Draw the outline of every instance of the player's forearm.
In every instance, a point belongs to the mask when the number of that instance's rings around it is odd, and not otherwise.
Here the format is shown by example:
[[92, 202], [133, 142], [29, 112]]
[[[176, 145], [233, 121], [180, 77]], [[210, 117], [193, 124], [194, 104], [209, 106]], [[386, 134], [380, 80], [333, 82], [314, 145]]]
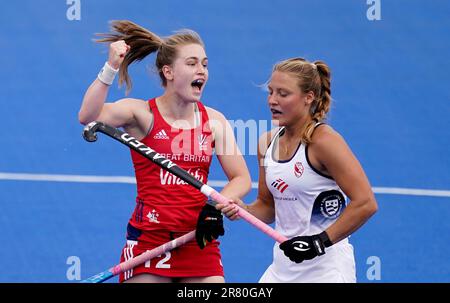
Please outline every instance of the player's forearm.
[[86, 124], [95, 120], [98, 118], [102, 110], [104, 104], [106, 100], [109, 89], [109, 86], [103, 83], [96, 78], [95, 81], [90, 85], [85, 94], [82, 103], [78, 116], [80, 123]]
[[246, 205], [245, 209], [251, 214], [267, 224], [270, 224], [274, 222], [275, 218], [275, 211], [273, 207], [271, 207], [262, 201], [258, 199], [256, 200], [250, 204]]
[[333, 244], [338, 242], [347, 237], [353, 233], [358, 229], [377, 211], [377, 204], [374, 198], [372, 197], [367, 199], [364, 201], [351, 201], [337, 221], [329, 227], [326, 231], [330, 239]]
[[250, 176], [237, 176], [233, 178], [232, 178], [226, 186], [222, 189], [221, 194], [226, 197], [233, 198], [238, 197], [236, 198], [241, 198], [243, 197], [250, 191], [251, 187], [251, 181], [249, 177]]

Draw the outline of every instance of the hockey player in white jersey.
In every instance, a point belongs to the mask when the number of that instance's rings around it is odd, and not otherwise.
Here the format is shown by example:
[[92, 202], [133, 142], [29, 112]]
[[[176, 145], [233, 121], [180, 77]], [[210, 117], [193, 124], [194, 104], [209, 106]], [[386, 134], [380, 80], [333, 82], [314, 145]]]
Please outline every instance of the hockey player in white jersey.
[[[274, 67], [268, 85], [268, 103], [272, 116], [273, 123], [278, 127], [260, 137], [258, 149], [259, 175], [258, 197], [252, 204], [245, 204], [239, 200], [235, 202], [268, 224], [275, 222], [275, 229], [289, 239], [281, 244], [275, 243], [273, 250], [273, 262], [261, 277], [259, 282], [356, 282], [355, 261], [352, 247], [347, 238], [366, 222], [377, 210], [377, 204], [367, 177], [363, 169], [341, 135], [324, 123], [331, 104], [330, 68], [322, 61], [310, 62], [302, 58], [292, 58], [277, 63]], [[228, 218], [233, 220], [238, 218], [237, 211], [233, 205], [217, 205]]]

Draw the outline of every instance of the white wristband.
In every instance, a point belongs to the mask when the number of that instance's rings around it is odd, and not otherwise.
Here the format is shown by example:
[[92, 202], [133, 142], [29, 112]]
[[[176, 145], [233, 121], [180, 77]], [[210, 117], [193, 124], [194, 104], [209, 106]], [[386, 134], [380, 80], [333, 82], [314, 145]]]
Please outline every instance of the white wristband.
[[113, 82], [115, 77], [119, 70], [120, 69], [115, 69], [111, 67], [108, 63], [109, 62], [105, 62], [104, 66], [102, 68], [99, 73], [97, 77], [101, 82], [107, 85], [111, 85]]

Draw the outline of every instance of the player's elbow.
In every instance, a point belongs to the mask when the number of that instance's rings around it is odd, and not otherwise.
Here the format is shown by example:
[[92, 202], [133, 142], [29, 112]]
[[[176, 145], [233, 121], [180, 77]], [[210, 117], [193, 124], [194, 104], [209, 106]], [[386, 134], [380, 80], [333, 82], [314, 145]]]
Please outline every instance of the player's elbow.
[[85, 125], [87, 125], [89, 123], [88, 120], [84, 119], [84, 118], [79, 116], [78, 119], [80, 123], [80, 124]]
[[78, 114], [78, 118], [79, 122], [83, 125], [87, 125], [89, 123], [93, 121], [92, 118], [91, 118], [87, 115], [81, 110], [80, 110]]
[[241, 172], [231, 179], [235, 179], [236, 184], [238, 184], [240, 196], [243, 197], [248, 194], [251, 190], [252, 186], [252, 183], [250, 175], [248, 171], [247, 169], [247, 171], [243, 171]]
[[264, 223], [269, 225], [270, 224], [274, 223], [275, 221], [275, 216], [271, 217], [264, 218], [262, 221], [264, 222]]
[[362, 205], [363, 215], [366, 219], [368, 219], [374, 215], [378, 210], [378, 205], [373, 194], [371, 196], [367, 197]]
[[244, 182], [243, 188], [244, 186], [243, 190], [244, 188], [245, 195], [249, 193], [251, 191], [252, 187], [252, 183], [251, 178], [249, 174], [246, 174], [246, 176], [244, 176], [244, 180], [243, 184]]

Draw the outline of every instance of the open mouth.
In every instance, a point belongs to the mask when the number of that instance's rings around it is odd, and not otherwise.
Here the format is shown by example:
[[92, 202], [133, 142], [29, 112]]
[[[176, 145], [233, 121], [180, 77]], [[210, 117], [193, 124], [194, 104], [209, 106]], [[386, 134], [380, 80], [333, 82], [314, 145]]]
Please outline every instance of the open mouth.
[[204, 84], [204, 80], [202, 79], [196, 79], [198, 80], [194, 80], [191, 84], [192, 87], [197, 88], [198, 88], [199, 92]]
[[273, 114], [282, 114], [282, 112], [272, 108], [270, 109], [272, 113]]

